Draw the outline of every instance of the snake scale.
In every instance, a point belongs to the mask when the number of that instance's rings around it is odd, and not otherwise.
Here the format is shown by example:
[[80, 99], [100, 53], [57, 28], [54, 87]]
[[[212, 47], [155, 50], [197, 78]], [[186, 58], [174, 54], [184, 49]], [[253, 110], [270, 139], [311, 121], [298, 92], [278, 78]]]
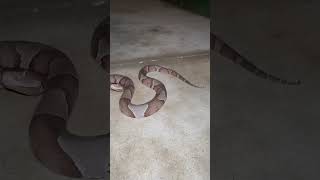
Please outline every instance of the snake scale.
[[[24, 41], [2, 41], [0, 44], [0, 82], [1, 88], [23, 95], [30, 96], [41, 96], [40, 102], [35, 109], [29, 128], [30, 145], [35, 158], [44, 166], [53, 172], [66, 176], [80, 178], [104, 178], [109, 172], [109, 157], [106, 155], [109, 151], [110, 136], [109, 133], [96, 136], [81, 136], [71, 133], [67, 128], [67, 122], [72, 112], [75, 103], [78, 97], [79, 85], [79, 81], [78, 74], [72, 62], [66, 54], [55, 48], [41, 43]], [[105, 18], [96, 28], [93, 34], [91, 42], [91, 55], [96, 62], [106, 71], [109, 76], [109, 85], [111, 90], [123, 92], [119, 101], [120, 111], [125, 115], [132, 118], [140, 118], [147, 117], [159, 111], [164, 104], [167, 98], [167, 92], [163, 83], [146, 75], [150, 72], [158, 72], [171, 75], [179, 79], [192, 86], [199, 87], [191, 83], [174, 70], [157, 65], [146, 65], [139, 72], [138, 77], [141, 83], [155, 91], [155, 95], [153, 99], [143, 104], [132, 104], [131, 101], [135, 90], [133, 82], [130, 78], [119, 74], [109, 74], [110, 57], [109, 49], [110, 45], [109, 30], [109, 18]], [[236, 52], [213, 34], [211, 34], [211, 50], [221, 55], [230, 59], [244, 68], [252, 72], [257, 76], [286, 84], [299, 84], [299, 81], [295, 82], [286, 81], [266, 73], [259, 69]]]

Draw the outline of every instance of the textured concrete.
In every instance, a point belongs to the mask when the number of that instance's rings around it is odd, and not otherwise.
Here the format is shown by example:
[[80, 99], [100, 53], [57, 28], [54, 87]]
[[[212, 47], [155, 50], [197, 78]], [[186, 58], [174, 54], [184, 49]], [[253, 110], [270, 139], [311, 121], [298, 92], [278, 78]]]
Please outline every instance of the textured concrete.
[[[140, 83], [137, 79], [138, 71], [146, 64], [150, 64], [154, 63], [175, 69], [190, 81], [197, 85], [206, 87], [201, 89], [192, 87], [173, 77], [157, 73], [150, 73], [150, 76], [160, 80], [165, 84], [168, 94], [168, 98], [162, 109], [155, 114], [149, 117], [141, 119], [131, 119], [121, 114], [118, 103], [121, 93], [111, 92], [111, 179], [127, 180], [131, 179], [138, 180], [158, 180], [162, 179], [171, 180], [210, 180], [210, 174], [209, 167], [210, 159], [210, 119], [209, 115], [210, 101], [210, 88], [209, 59], [209, 55], [202, 55], [193, 57], [160, 59], [156, 62], [152, 61], [142, 63], [128, 64], [123, 64], [112, 66], [111, 73], [119, 73], [127, 76], [133, 79], [136, 87], [136, 91], [133, 99], [133, 103], [143, 103], [150, 100], [154, 96], [154, 92]], [[197, 66], [193, 66], [196, 62]]]
[[210, 95], [209, 88], [209, 36], [209, 19], [204, 18], [167, 5], [157, 0], [141, 0], [135, 1], [121, 0], [111, 2], [111, 73], [118, 73], [123, 74], [133, 79], [136, 87], [133, 103], [143, 103], [149, 100], [154, 96], [154, 92], [140, 83], [137, 78], [138, 72], [144, 65], [156, 63], [176, 70], [193, 83], [205, 86], [205, 89], [198, 89], [190, 86], [173, 77], [151, 72], [149, 75], [160, 80], [167, 86], [168, 98], [163, 108], [155, 114], [144, 119], [134, 120], [121, 114], [118, 103], [121, 93], [111, 92], [111, 120], [110, 124], [111, 130], [111, 179], [128, 180], [156, 180], [160, 179], [171, 180], [210, 180], [209, 161], [210, 157], [209, 148], [210, 133], [209, 100]]
[[[165, 5], [156, 0], [136, 2], [137, 1], [116, 1], [111, 18], [112, 66], [112, 72], [122, 73], [134, 79], [137, 90], [133, 100], [136, 104], [148, 100], [154, 95], [152, 91], [137, 81], [137, 74], [142, 65], [140, 61], [155, 63], [154, 59], [158, 63], [175, 69], [195, 84], [204, 85], [205, 89], [197, 89], [189, 86], [170, 76], [150, 74], [163, 82], [167, 86], [168, 94], [168, 99], [161, 111], [149, 118], [138, 120], [132, 120], [122, 115], [118, 108], [119, 94], [111, 93], [111, 173], [112, 179], [139, 180], [148, 179], [184, 180], [193, 179], [204, 180], [209, 179], [209, 61], [207, 49], [209, 49], [209, 20]], [[69, 128], [72, 132], [83, 135], [93, 135], [105, 133], [109, 125], [105, 112], [107, 106], [106, 97], [105, 74], [89, 56], [90, 39], [95, 26], [106, 14], [102, 1], [89, 1], [73, 1], [64, 2], [58, 1], [47, 4], [35, 1], [14, 6], [13, 1], [2, 1], [0, 15], [0, 40], [24, 40], [41, 42], [55, 47], [65, 52], [71, 59], [79, 72], [80, 80], [80, 94], [73, 113], [69, 122]], [[1, 91], [0, 96], [1, 117], [0, 138], [3, 143], [0, 149], [0, 179], [12, 180], [21, 179], [27, 180], [42, 179], [53, 180], [60, 179], [64, 180], [70, 179], [51, 173], [35, 160], [29, 148], [28, 135], [28, 127], [34, 108], [40, 98], [19, 96], [9, 92]], [[163, 58], [173, 55], [179, 55], [174, 58]], [[122, 9], [121, 3], [127, 7]], [[140, 4], [135, 6], [131, 3]]]
[[175, 8], [158, 0], [138, 0], [134, 1], [126, 0], [119, 0], [115, 1], [111, 1], [111, 63], [125, 61], [143, 57], [171, 56], [186, 53], [204, 51], [208, 51], [210, 46], [209, 39], [210, 23], [208, 18], [201, 17], [180, 9]]
[[249, 0], [239, 1], [228, 0], [224, 1], [215, 0], [213, 30], [257, 65], [270, 72], [287, 79], [302, 79], [303, 85], [299, 87], [288, 87], [263, 80], [255, 77], [219, 56], [213, 56], [214, 96], [213, 107], [214, 111], [213, 115], [215, 127], [213, 131], [214, 137], [214, 155], [215, 160], [213, 178], [217, 180], [279, 180], [318, 179], [320, 175], [319, 168], [320, 157], [318, 152], [320, 147], [319, 142], [320, 135], [318, 130], [320, 117], [319, 108], [319, 55], [319, 27], [317, 23], [319, 2], [313, 1], [253, 1]]

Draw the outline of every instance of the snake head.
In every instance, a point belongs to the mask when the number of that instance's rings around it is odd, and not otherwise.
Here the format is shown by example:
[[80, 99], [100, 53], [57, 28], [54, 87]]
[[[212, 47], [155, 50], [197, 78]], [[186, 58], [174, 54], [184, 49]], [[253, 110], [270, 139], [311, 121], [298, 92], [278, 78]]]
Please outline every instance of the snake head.
[[123, 87], [120, 85], [116, 83], [112, 83], [110, 86], [110, 89], [117, 92], [122, 92], [123, 91]]

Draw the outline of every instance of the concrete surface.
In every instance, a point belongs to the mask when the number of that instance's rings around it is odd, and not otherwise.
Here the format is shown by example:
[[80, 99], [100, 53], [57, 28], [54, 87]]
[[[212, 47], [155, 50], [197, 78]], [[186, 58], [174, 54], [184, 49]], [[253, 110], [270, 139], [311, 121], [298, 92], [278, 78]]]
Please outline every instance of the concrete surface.
[[158, 0], [138, 0], [134, 1], [124, 0], [119, 0], [115, 1], [111, 1], [110, 7], [111, 9], [111, 18], [110, 16], [111, 30], [110, 34], [111, 40], [111, 62], [126, 61], [143, 57], [172, 56], [187, 53], [203, 51], [205, 52], [209, 50], [210, 46], [209, 38], [210, 26], [209, 18], [202, 17], [183, 10], [178, 9]]
[[[180, 58], [167, 58], [154, 61], [147, 60], [140, 64], [139, 63], [119, 64], [111, 66], [111, 73], [117, 73], [125, 75], [133, 79], [136, 87], [136, 91], [132, 102], [139, 104], [151, 100], [155, 93], [152, 90], [146, 87], [139, 82], [137, 76], [140, 69], [146, 64], [157, 64], [174, 69], [196, 85], [206, 87], [201, 89], [195, 88], [184, 83], [176, 78], [170, 76], [157, 73], [150, 73], [150, 76], [160, 80], [165, 84], [168, 94], [168, 98], [162, 109], [155, 114], [149, 117], [141, 119], [135, 119], [129, 118], [121, 114], [118, 103], [121, 93], [111, 92], [111, 175], [111, 179], [127, 180], [158, 180], [162, 179], [169, 180], [210, 180], [210, 118], [209, 114], [210, 102], [210, 90], [209, 58], [208, 54], [196, 56]], [[196, 62], [197, 66], [193, 66]]]
[[140, 83], [137, 78], [140, 68], [147, 64], [157, 64], [174, 69], [196, 84], [203, 85], [204, 89], [194, 88], [172, 77], [150, 72], [151, 76], [160, 80], [166, 85], [168, 93], [168, 99], [163, 108], [155, 114], [144, 119], [134, 120], [121, 114], [118, 103], [121, 93], [111, 92], [111, 115], [111, 179], [128, 180], [156, 180], [160, 179], [171, 180], [210, 180], [210, 142], [209, 89], [209, 43], [209, 19], [204, 18], [182, 10], [174, 8], [157, 0], [141, 0], [135, 1], [122, 0], [111, 2], [111, 73], [123, 74], [133, 79], [136, 87], [133, 103], [143, 103], [149, 100], [154, 96], [154, 92]]
[[[69, 129], [73, 132], [82, 135], [93, 135], [106, 133], [109, 125], [106, 115], [105, 109], [109, 103], [103, 100], [107, 98], [105, 82], [105, 74], [95, 62], [90, 58], [89, 49], [91, 37], [94, 29], [98, 22], [104, 18], [106, 7], [101, 6], [77, 5], [69, 7], [60, 7], [59, 1], [51, 8], [52, 2], [45, 6], [43, 2], [31, 1], [28, 7], [24, 4], [13, 6], [1, 6], [0, 17], [0, 40], [24, 40], [41, 42], [55, 47], [65, 52], [71, 59], [79, 72], [80, 80], [80, 94], [73, 113], [69, 122]], [[5, 91], [1, 91], [0, 96], [1, 118], [0, 133], [0, 139], [2, 143], [0, 150], [0, 179], [7, 180], [18, 180], [16, 179], [33, 180], [43, 179], [50, 180], [70, 180], [73, 178], [66, 178], [52, 173], [46, 169], [34, 159], [29, 147], [28, 128], [35, 106], [38, 102], [39, 98], [33, 97], [26, 97], [18, 95]], [[36, 11], [32, 10], [35, 6], [39, 9]]]
[[[209, 179], [209, 58], [208, 54], [209, 44], [209, 21], [204, 18], [164, 5], [156, 0], [151, 0], [145, 4], [133, 5], [131, 1], [117, 1], [112, 12], [111, 21], [112, 63], [112, 72], [120, 72], [133, 78], [136, 84], [137, 90], [134, 99], [135, 103], [144, 102], [153, 96], [153, 92], [140, 84], [137, 80], [137, 73], [142, 64], [137, 62], [154, 60], [158, 63], [177, 70], [192, 82], [206, 87], [203, 89], [196, 89], [169, 76], [150, 74], [163, 82], [167, 86], [168, 94], [168, 100], [160, 112], [149, 118], [134, 121], [123, 116], [118, 109], [119, 94], [111, 94], [111, 173], [112, 179], [149, 179], [184, 179]], [[105, 133], [109, 126], [105, 112], [108, 102], [104, 101], [107, 97], [105, 83], [106, 79], [105, 74], [95, 62], [89, 56], [90, 39], [95, 26], [106, 15], [105, 6], [102, 1], [58, 1], [47, 4], [34, 0], [27, 3], [15, 4], [16, 1], [2, 1], [0, 15], [0, 40], [24, 40], [41, 42], [55, 47], [65, 52], [71, 59], [75, 65], [80, 75], [80, 94], [73, 113], [69, 122], [69, 128], [72, 132], [83, 135], [93, 135]], [[0, 149], [0, 179], [12, 180], [21, 179], [27, 180], [42, 179], [53, 180], [60, 179], [64, 180], [70, 179], [52, 173], [46, 169], [34, 159], [29, 148], [28, 135], [28, 126], [35, 106], [40, 98], [25, 97], [13, 94], [2, 90], [0, 96], [1, 118], [2, 116], [0, 141], [4, 142]], [[179, 57], [171, 58], [163, 58], [174, 55]], [[121, 2], [128, 8], [122, 9]]]
[[319, 25], [317, 25], [319, 14], [319, 2], [313, 1], [253, 1], [249, 0], [239, 1], [228, 0], [224, 1], [215, 0], [213, 5], [214, 21], [213, 30], [257, 65], [270, 72], [287, 79], [300, 79], [304, 83], [299, 87], [288, 87], [256, 78], [249, 73], [219, 56], [213, 56], [213, 87], [214, 95], [213, 107], [214, 111], [213, 115], [214, 123], [213, 135], [214, 167], [213, 179], [220, 180], [283, 180], [318, 179], [320, 175], [319, 168], [320, 163], [319, 148], [319, 120], [320, 116], [319, 109], [319, 62]]

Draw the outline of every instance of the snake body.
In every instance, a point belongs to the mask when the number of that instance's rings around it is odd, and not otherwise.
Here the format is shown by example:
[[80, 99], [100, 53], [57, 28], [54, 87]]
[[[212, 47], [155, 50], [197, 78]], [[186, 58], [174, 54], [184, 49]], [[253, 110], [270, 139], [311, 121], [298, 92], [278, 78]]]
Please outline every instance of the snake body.
[[[199, 87], [192, 84], [176, 71], [159, 65], [146, 65], [139, 71], [138, 77], [141, 83], [150, 88], [154, 90], [156, 94], [151, 100], [145, 103], [141, 104], [134, 104], [131, 102], [135, 89], [133, 81], [128, 77], [123, 75], [117, 74], [109, 74], [110, 79], [109, 83], [111, 90], [115, 91], [122, 92], [119, 102], [119, 107], [121, 112], [125, 115], [132, 118], [142, 118], [147, 117], [159, 111], [164, 104], [167, 99], [167, 93], [166, 88], [163, 83], [156, 79], [146, 76], [150, 72], [158, 72], [171, 75], [194, 87]], [[108, 71], [110, 62], [109, 62], [109, 31], [109, 20], [110, 19], [106, 18], [98, 25], [93, 36], [91, 43], [91, 54], [93, 58], [97, 61], [104, 70]]]
[[[78, 97], [79, 85], [79, 79], [78, 74], [72, 62], [65, 53], [55, 48], [41, 43], [24, 41], [2, 41], [0, 44], [0, 82], [1, 88], [26, 96], [41, 96], [40, 101], [36, 108], [31, 120], [29, 128], [30, 145], [35, 158], [51, 171], [65, 176], [81, 178], [101, 178], [106, 176], [109, 171], [109, 162], [108, 155], [110, 138], [109, 133], [102, 135], [85, 137], [71, 133], [67, 128], [67, 122], [71, 114], [76, 101]], [[156, 93], [153, 99], [146, 103], [139, 105], [132, 104], [131, 101], [134, 91], [134, 85], [132, 80], [126, 76], [115, 74], [109, 74], [109, 82], [112, 90], [123, 91], [119, 101], [121, 113], [133, 118], [138, 118], [150, 116], [159, 110], [163, 105], [167, 98], [167, 92], [165, 86], [159, 81], [147, 76], [147, 73], [155, 71], [172, 75], [189, 84], [196, 87], [175, 71], [171, 69], [156, 65], [147, 65], [140, 70], [139, 75], [139, 80], [145, 85], [153, 89]], [[109, 24], [108, 17], [98, 25], [93, 34], [91, 42], [91, 55], [96, 62], [108, 73], [109, 67], [109, 37], [108, 28]]]
[[131, 101], [135, 90], [133, 82], [131, 79], [125, 76], [117, 74], [111, 74], [110, 77], [111, 89], [115, 91], [123, 91], [119, 103], [120, 109], [122, 113], [129, 117], [136, 118], [140, 118], [147, 117], [159, 111], [164, 104], [167, 99], [167, 92], [165, 87], [163, 83], [156, 79], [146, 76], [150, 72], [159, 72], [165, 74], [169, 74], [173, 76], [178, 78], [184, 82], [194, 87], [200, 88], [198, 86], [194, 85], [187, 80], [181, 75], [174, 70], [157, 65], [145, 65], [140, 71], [138, 77], [141, 83], [148, 87], [153, 89], [156, 93], [154, 97], [149, 101], [143, 104], [133, 104]]
[[109, 164], [107, 153], [109, 150], [109, 134], [87, 137], [80, 136], [73, 134], [67, 130], [67, 122], [73, 109], [76, 100], [78, 96], [79, 85], [78, 74], [70, 59], [62, 52], [52, 47], [40, 43], [23, 41], [2, 41], [0, 44], [0, 76], [2, 88], [16, 93], [28, 96], [42, 96], [39, 103], [35, 109], [29, 128], [30, 145], [35, 158], [39, 160], [44, 166], [54, 172], [65, 176], [74, 177], [98, 178], [105, 177], [107, 173]]
[[290, 81], [283, 79], [280, 78], [276, 76], [266, 72], [256, 66], [241, 55], [234, 49], [232, 48], [216, 35], [212, 33], [210, 33], [210, 48], [213, 53], [216, 53], [224, 57], [229, 60], [230, 60], [234, 63], [239, 65], [248, 71], [261, 78], [270, 80], [274, 82], [278, 82], [282, 84], [293, 85], [299, 85], [301, 82], [299, 80], [295, 81]]
[[[29, 130], [30, 143], [33, 154], [44, 166], [54, 172], [65, 176], [83, 178], [100, 178], [104, 177], [108, 174], [109, 164], [108, 154], [110, 138], [109, 133], [96, 136], [81, 136], [71, 133], [67, 128], [67, 122], [72, 112], [73, 108], [78, 96], [79, 86], [79, 79], [77, 71], [68, 56], [59, 50], [47, 45], [41, 43], [24, 41], [2, 41], [0, 44], [0, 87], [7, 90], [20, 94], [28, 96], [37, 96], [42, 95], [40, 101], [35, 110], [30, 123]], [[181, 75], [174, 70], [157, 65], [146, 65], [140, 71], [138, 77], [141, 83], [155, 91], [155, 96], [149, 101], [143, 104], [134, 104], [131, 102], [135, 88], [132, 80], [128, 77], [118, 74], [109, 74], [110, 56], [109, 49], [110, 45], [109, 30], [109, 18], [106, 18], [97, 26], [93, 34], [91, 42], [91, 57], [106, 71], [109, 81], [107, 81], [108, 86], [113, 90], [123, 92], [119, 101], [120, 111], [125, 115], [134, 118], [140, 118], [147, 117], [159, 111], [164, 104], [167, 98], [167, 92], [163, 83], [156, 79], [146, 76], [150, 72], [158, 72], [171, 75], [178, 78], [191, 86], [198, 87], [187, 80]], [[300, 82], [289, 82], [268, 74], [258, 68], [237, 53], [214, 35], [211, 35], [211, 49], [228, 58], [260, 77], [287, 84], [297, 84]]]

